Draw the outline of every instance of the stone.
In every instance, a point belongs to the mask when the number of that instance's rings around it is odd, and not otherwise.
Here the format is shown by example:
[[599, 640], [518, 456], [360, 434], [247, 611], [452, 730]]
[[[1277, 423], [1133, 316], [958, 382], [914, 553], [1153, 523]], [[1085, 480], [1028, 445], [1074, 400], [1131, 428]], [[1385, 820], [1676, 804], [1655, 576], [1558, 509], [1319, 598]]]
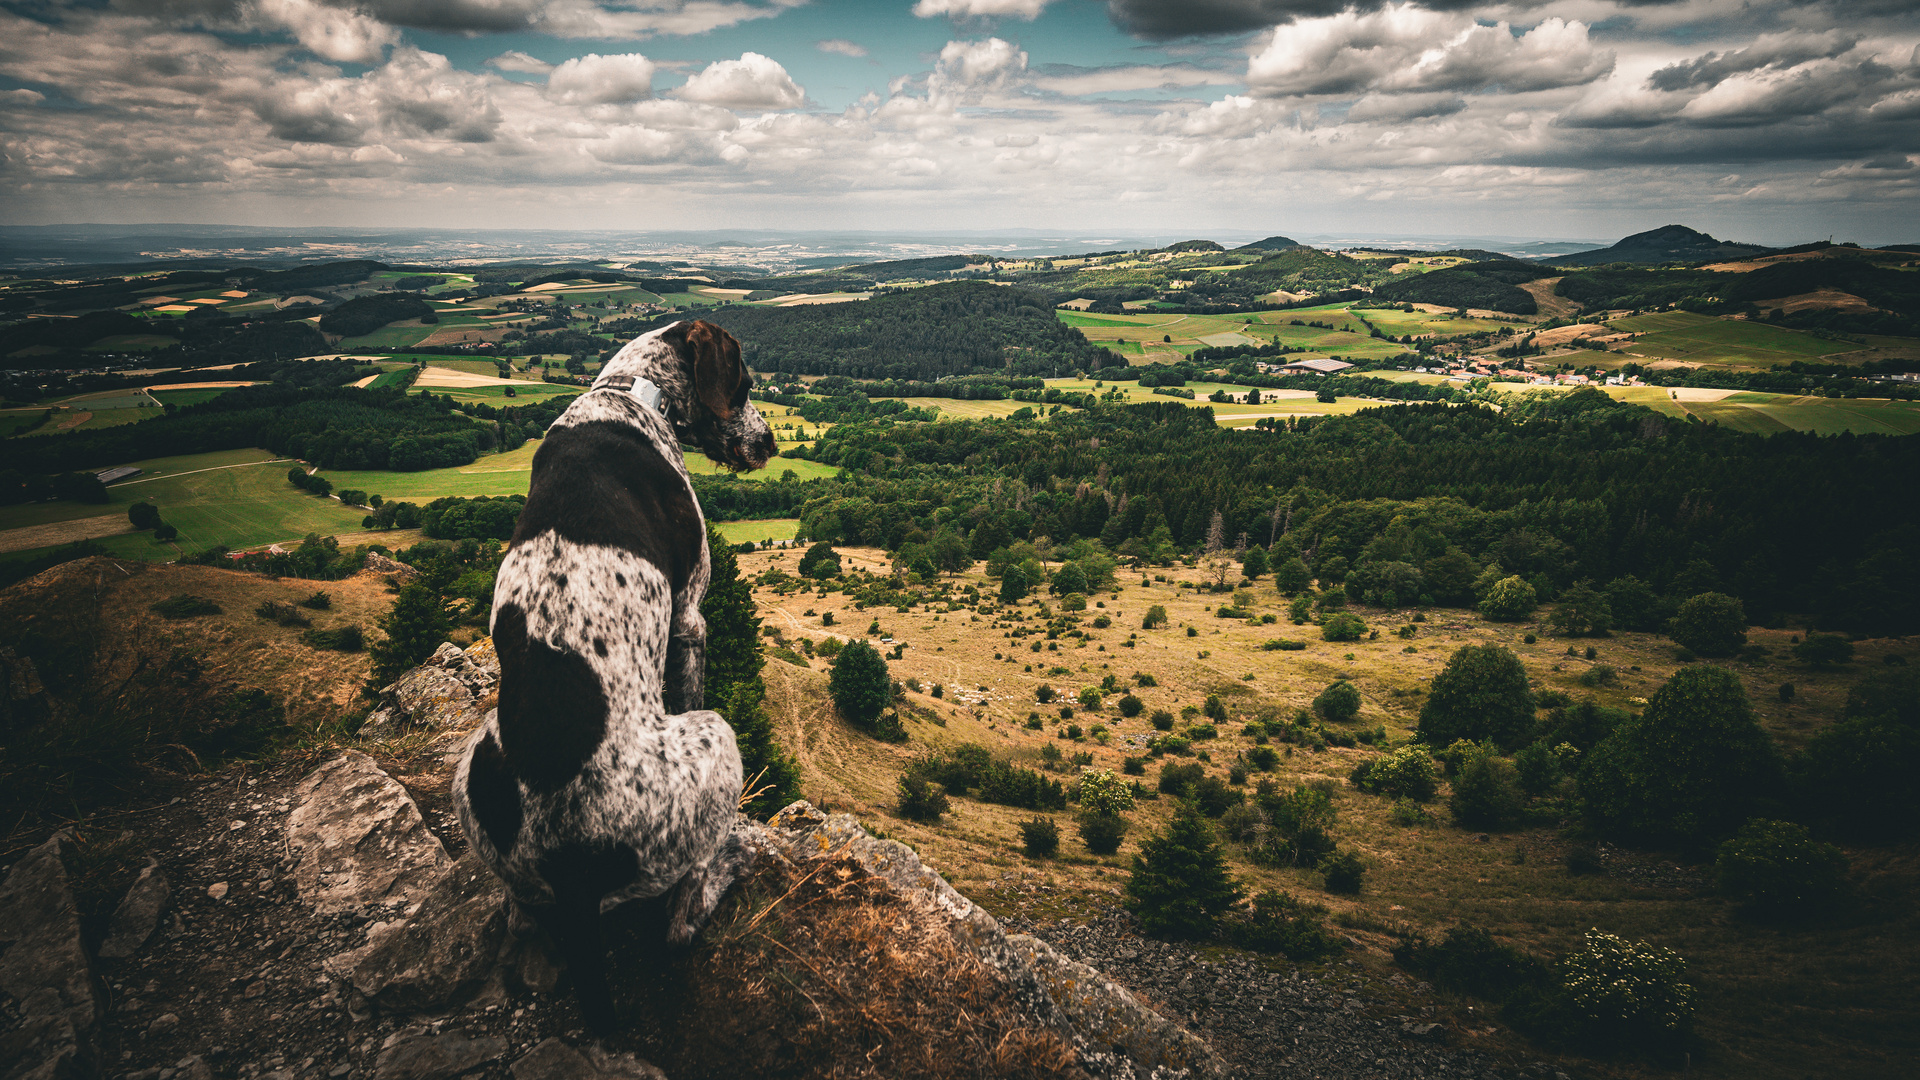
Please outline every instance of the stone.
[[92, 1075], [98, 1066], [88, 1036], [100, 1013], [90, 961], [81, 939], [79, 922], [63, 858], [67, 838], [58, 833], [17, 862], [0, 885], [0, 990], [14, 997], [22, 1023], [0, 1040], [0, 1074], [11, 1080], [61, 1080]]
[[1096, 969], [1063, 956], [1045, 942], [1028, 935], [1010, 935], [1007, 940], [1016, 954], [1032, 970], [1065, 1020], [1060, 1033], [1094, 1048], [1106, 1049], [1150, 1068], [1188, 1069], [1202, 1075], [1220, 1074], [1225, 1070], [1205, 1042], [1140, 1003], [1133, 995]]
[[479, 986], [493, 968], [506, 933], [502, 888], [490, 871], [469, 852], [442, 876], [408, 920], [373, 927], [364, 946], [329, 958], [324, 965], [326, 972], [348, 983], [364, 1000], [384, 1009], [423, 1010], [441, 1007]]
[[170, 885], [157, 860], [150, 859], [116, 909], [109, 926], [108, 935], [96, 952], [100, 959], [125, 959], [133, 956], [148, 940], [157, 926], [170, 894]]
[[180, 1017], [173, 1013], [165, 1013], [155, 1019], [148, 1025], [147, 1034], [152, 1035], [162, 1035], [170, 1032], [178, 1028], [180, 1024]]
[[495, 699], [499, 677], [498, 663], [489, 639], [479, 651], [479, 663], [451, 642], [444, 642], [428, 660], [400, 676], [395, 682], [382, 689], [377, 703], [361, 730], [362, 737], [390, 735], [409, 730], [437, 730], [472, 726], [480, 721]]
[[211, 884], [207, 890], [208, 897], [216, 901], [224, 900], [230, 890], [230, 884], [224, 881]]
[[376, 552], [366, 555], [365, 570], [378, 574], [392, 574], [397, 582], [404, 584], [411, 581], [418, 576], [419, 571], [413, 567]]
[[372, 904], [412, 903], [424, 898], [452, 863], [438, 839], [429, 831], [414, 801], [403, 788], [363, 753], [348, 751], [317, 768], [295, 787], [297, 803], [286, 822], [286, 849], [295, 866], [292, 876], [300, 897], [321, 914], [347, 912]]
[[457, 1032], [437, 1035], [417, 1035], [400, 1040], [380, 1054], [374, 1070], [374, 1080], [435, 1080], [458, 1075], [500, 1058], [509, 1049], [505, 1039], [491, 1037], [471, 1038]]
[[630, 1054], [610, 1053], [592, 1045], [583, 1052], [557, 1037], [551, 1037], [538, 1044], [509, 1067], [514, 1080], [666, 1080], [665, 1074], [657, 1067]]
[[211, 1068], [201, 1055], [193, 1054], [180, 1060], [175, 1066], [177, 1070], [174, 1080], [214, 1080]]

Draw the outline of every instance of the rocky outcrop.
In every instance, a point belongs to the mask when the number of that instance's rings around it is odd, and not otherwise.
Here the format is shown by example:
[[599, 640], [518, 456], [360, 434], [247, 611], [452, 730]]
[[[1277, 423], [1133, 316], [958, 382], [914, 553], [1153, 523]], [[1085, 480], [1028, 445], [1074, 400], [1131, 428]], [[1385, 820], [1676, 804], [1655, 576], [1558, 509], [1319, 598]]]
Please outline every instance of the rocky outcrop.
[[0, 1068], [8, 1080], [72, 1080], [93, 1075], [96, 1069], [90, 1035], [100, 1012], [91, 962], [82, 942], [80, 924], [62, 855], [68, 840], [57, 834], [16, 863], [0, 886], [0, 989], [16, 1001], [21, 1024], [0, 1040]]
[[381, 690], [377, 704], [360, 732], [363, 736], [392, 735], [411, 730], [439, 730], [468, 727], [478, 722], [494, 704], [500, 672], [490, 639], [485, 639], [464, 651], [450, 642], [443, 643], [430, 659]]
[[365, 945], [327, 960], [325, 971], [347, 983], [362, 1001], [387, 1010], [420, 1011], [440, 1008], [478, 987], [494, 968], [505, 932], [501, 887], [490, 871], [469, 854], [445, 872], [409, 918], [370, 927]]
[[134, 956], [152, 935], [158, 924], [171, 892], [169, 882], [156, 859], [149, 859], [114, 913], [108, 934], [96, 952], [100, 959], [122, 960]]
[[398, 561], [377, 552], [373, 552], [366, 555], [365, 570], [378, 574], [391, 575], [392, 580], [401, 584], [409, 583], [418, 576], [419, 571], [410, 565]]
[[286, 821], [286, 850], [294, 864], [293, 881], [302, 899], [322, 913], [355, 911], [374, 904], [412, 903], [425, 899], [453, 863], [438, 838], [428, 829], [411, 795], [364, 754], [351, 750], [319, 767], [295, 787], [296, 805]]

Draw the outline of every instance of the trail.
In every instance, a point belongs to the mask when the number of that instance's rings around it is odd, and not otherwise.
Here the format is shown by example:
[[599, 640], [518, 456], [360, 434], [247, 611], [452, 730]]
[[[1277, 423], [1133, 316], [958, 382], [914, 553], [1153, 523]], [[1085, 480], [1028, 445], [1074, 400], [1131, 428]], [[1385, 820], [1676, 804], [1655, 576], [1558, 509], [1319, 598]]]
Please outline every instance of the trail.
[[117, 482], [111, 486], [116, 488], [155, 480], [168, 479], [205, 472], [267, 464], [285, 463], [297, 459], [266, 459], [260, 461], [240, 463], [232, 465], [160, 474]]

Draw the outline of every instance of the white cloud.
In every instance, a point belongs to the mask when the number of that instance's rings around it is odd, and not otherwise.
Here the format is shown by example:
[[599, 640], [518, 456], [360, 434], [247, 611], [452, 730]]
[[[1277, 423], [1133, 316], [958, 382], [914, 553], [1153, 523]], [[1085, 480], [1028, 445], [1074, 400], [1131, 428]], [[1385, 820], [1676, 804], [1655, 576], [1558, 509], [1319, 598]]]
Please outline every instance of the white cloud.
[[575, 105], [624, 103], [647, 99], [652, 96], [652, 82], [657, 66], [642, 54], [622, 54], [610, 55], [588, 54], [567, 60], [549, 73], [546, 84], [548, 96], [556, 102]]
[[19, 106], [25, 106], [37, 104], [45, 100], [45, 95], [28, 88], [20, 88], [12, 90], [0, 92], [0, 103]]
[[1349, 122], [1375, 122], [1404, 123], [1412, 120], [1451, 115], [1461, 112], [1466, 108], [1466, 100], [1455, 93], [1442, 92], [1426, 94], [1370, 94], [1357, 101], [1345, 115]]
[[1481, 26], [1471, 16], [1430, 11], [1403, 3], [1369, 13], [1350, 11], [1324, 18], [1304, 19], [1274, 29], [1264, 47], [1249, 62], [1247, 80], [1251, 90], [1265, 96], [1335, 94], [1369, 90], [1403, 91], [1474, 90], [1497, 85], [1512, 93], [1589, 83], [1613, 69], [1615, 53], [1592, 46], [1586, 24], [1551, 17], [1517, 38], [1506, 22]]
[[1239, 74], [1211, 71], [1186, 64], [1160, 66], [1145, 65], [1078, 70], [1067, 73], [1044, 74], [1034, 79], [1034, 85], [1041, 90], [1072, 96], [1100, 93], [1215, 85], [1240, 85], [1245, 81]]
[[848, 39], [826, 39], [816, 42], [816, 48], [821, 52], [841, 55], [854, 58], [865, 58], [868, 54], [868, 49]]
[[486, 65], [499, 70], [523, 74], [545, 75], [555, 70], [555, 65], [516, 50], [511, 50], [486, 60]]
[[256, 0], [257, 10], [264, 21], [291, 31], [300, 44], [315, 54], [331, 61], [374, 64], [379, 62], [385, 48], [398, 42], [399, 35], [396, 29], [374, 18], [307, 0]]
[[915, 16], [926, 18], [945, 16], [956, 19], [979, 17], [1020, 17], [1032, 22], [1052, 0], [919, 0], [912, 9]]
[[754, 52], [746, 52], [737, 60], [716, 61], [689, 80], [673, 94], [684, 100], [733, 108], [790, 109], [805, 104], [805, 91], [796, 85], [782, 65], [768, 57]]
[[981, 41], [950, 41], [943, 47], [932, 79], [943, 88], [963, 88], [973, 90], [996, 89], [1027, 73], [1028, 54], [1009, 42], [995, 36]]

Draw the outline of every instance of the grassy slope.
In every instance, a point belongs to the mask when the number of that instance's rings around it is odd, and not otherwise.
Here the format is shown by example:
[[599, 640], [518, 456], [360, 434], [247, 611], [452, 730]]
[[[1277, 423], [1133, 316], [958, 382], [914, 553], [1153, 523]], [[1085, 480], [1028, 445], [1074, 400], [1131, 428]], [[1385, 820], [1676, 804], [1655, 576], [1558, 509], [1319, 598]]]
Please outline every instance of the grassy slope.
[[[1520, 642], [1530, 625], [1485, 624], [1465, 612], [1441, 612], [1421, 626], [1411, 655], [1397, 637], [1345, 645], [1322, 643], [1313, 627], [1251, 626], [1210, 616], [1216, 597], [1132, 579], [1105, 601], [1117, 624], [1087, 646], [1034, 654], [967, 612], [854, 612], [844, 596], [756, 592], [764, 618], [790, 639], [826, 634], [806, 610], [838, 612], [838, 630], [862, 628], [876, 613], [885, 632], [911, 645], [892, 673], [958, 688], [991, 687], [985, 703], [971, 707], [910, 693], [921, 717], [907, 726], [914, 741], [899, 748], [872, 742], [834, 718], [824, 695], [826, 662], [815, 660], [811, 672], [770, 660], [767, 675], [781, 737], [803, 763], [805, 793], [913, 845], [963, 891], [1000, 916], [1075, 917], [1114, 902], [1133, 852], [1171, 816], [1171, 799], [1142, 803], [1118, 856], [1089, 857], [1063, 819], [1062, 858], [1037, 862], [1019, 854], [1017, 824], [1031, 813], [961, 798], [938, 826], [915, 824], [895, 815], [894, 779], [921, 746], [977, 742], [1032, 768], [1060, 721], [1037, 733], [1020, 729], [1040, 682], [1075, 691], [1109, 673], [1152, 672], [1161, 685], [1137, 691], [1151, 709], [1197, 705], [1211, 691], [1241, 715], [1264, 703], [1299, 708], [1336, 677], [1350, 677], [1366, 698], [1360, 722], [1402, 737], [1417, 718], [1420, 691], [1459, 645], [1492, 641], [1512, 648], [1542, 685], [1623, 707], [1653, 691], [1677, 666], [1664, 639], [1629, 633], [1598, 642], [1600, 661], [1619, 667], [1623, 684], [1595, 691], [1576, 684], [1588, 662], [1565, 657], [1563, 641]], [[1878, 898], [1822, 929], [1782, 932], [1734, 918], [1724, 903], [1690, 888], [1643, 884], [1621, 875], [1572, 877], [1559, 864], [1567, 845], [1551, 828], [1496, 834], [1488, 839], [1445, 825], [1444, 801], [1433, 805], [1436, 823], [1407, 829], [1389, 822], [1390, 801], [1357, 793], [1343, 779], [1363, 752], [1334, 749], [1285, 757], [1278, 778], [1284, 785], [1319, 778], [1339, 782], [1337, 838], [1369, 863], [1366, 890], [1359, 898], [1329, 896], [1313, 872], [1257, 868], [1233, 850], [1232, 871], [1249, 887], [1279, 886], [1331, 906], [1369, 966], [1384, 966], [1392, 926], [1437, 933], [1466, 920], [1542, 954], [1568, 949], [1592, 926], [1673, 947], [1689, 959], [1689, 976], [1702, 992], [1698, 1028], [1708, 1047], [1693, 1063], [1706, 1076], [1777, 1078], [1889, 1075], [1913, 1041], [1908, 1021], [1920, 1007], [1920, 916], [1896, 898], [1916, 883], [1913, 851], [1855, 851], [1855, 866], [1888, 873], [1871, 886]], [[1785, 662], [1738, 669], [1764, 725], [1790, 747], [1837, 718], [1848, 686], [1889, 651], [1911, 651], [1912, 642], [1862, 642], [1861, 661], [1849, 671], [1817, 675]], [[1093, 754], [1095, 767], [1119, 769], [1126, 742], [1152, 733], [1144, 718], [1124, 721], [1110, 708], [1074, 719], [1107, 724], [1116, 740], [1064, 747]], [[1452, 1025], [1529, 1058], [1552, 1057], [1502, 1034], [1484, 1014], [1443, 998]], [[1152, 602], [1169, 607], [1171, 628], [1143, 633], [1138, 649], [1119, 648]], [[1698, 870], [1670, 871], [1671, 855], [1619, 853], [1617, 860], [1698, 883]], [[1236, 750], [1250, 746], [1235, 721], [1209, 749], [1216, 774]], [[796, 553], [744, 555], [743, 572], [795, 565]], [[1310, 641], [1305, 652], [1264, 653], [1257, 643], [1280, 635]], [[1787, 632], [1754, 631], [1775, 658], [1787, 655]], [[1781, 681], [1796, 681], [1802, 696], [1789, 707], [1771, 691]], [[1368, 624], [1391, 631], [1405, 616], [1368, 610]], [[1257, 589], [1261, 611], [1281, 610], [1270, 583]], [[883, 553], [853, 550], [854, 561], [876, 566]], [[1606, 1075], [1640, 1075], [1626, 1064], [1600, 1066]], [[1072, 669], [1067, 676], [1045, 674], [1052, 664]]]

